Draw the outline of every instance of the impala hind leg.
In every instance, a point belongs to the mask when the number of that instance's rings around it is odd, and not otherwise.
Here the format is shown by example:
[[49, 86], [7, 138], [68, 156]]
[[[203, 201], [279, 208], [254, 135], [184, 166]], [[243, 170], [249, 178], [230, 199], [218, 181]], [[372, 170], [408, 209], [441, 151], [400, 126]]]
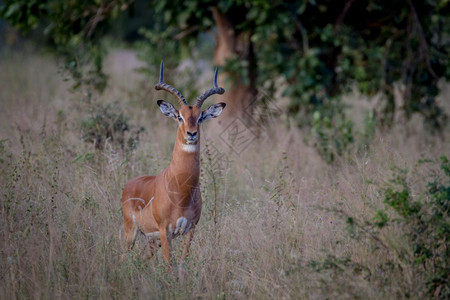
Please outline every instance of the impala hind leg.
[[133, 224], [135, 222], [131, 222], [132, 225], [129, 224], [129, 222], [124, 222], [123, 233], [123, 238], [122, 242], [123, 246], [123, 252], [120, 256], [120, 260], [118, 261], [122, 262], [126, 259], [128, 251], [132, 249], [135, 243], [137, 236], [137, 226]]
[[124, 242], [125, 250], [126, 251], [131, 250], [134, 246], [136, 240], [138, 228], [134, 218], [134, 216], [131, 217], [133, 218], [124, 218], [124, 236], [125, 244]]

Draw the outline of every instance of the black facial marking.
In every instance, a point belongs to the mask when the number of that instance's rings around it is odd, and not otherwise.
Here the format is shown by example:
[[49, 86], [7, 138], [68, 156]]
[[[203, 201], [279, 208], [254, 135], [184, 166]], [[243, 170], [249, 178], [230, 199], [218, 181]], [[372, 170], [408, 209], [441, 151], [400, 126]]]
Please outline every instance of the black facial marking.
[[189, 109], [192, 109], [192, 106], [189, 106]]

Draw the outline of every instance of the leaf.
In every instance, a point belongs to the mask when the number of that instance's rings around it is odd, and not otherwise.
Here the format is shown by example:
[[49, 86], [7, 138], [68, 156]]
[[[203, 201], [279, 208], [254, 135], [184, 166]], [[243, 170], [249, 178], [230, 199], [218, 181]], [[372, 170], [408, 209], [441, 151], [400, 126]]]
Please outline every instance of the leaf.
[[7, 19], [11, 18], [15, 15], [16, 22], [20, 21], [19, 20], [21, 8], [21, 4], [16, 2], [17, 3], [10, 4], [7, 9], [5, 13], [3, 15], [4, 18]]

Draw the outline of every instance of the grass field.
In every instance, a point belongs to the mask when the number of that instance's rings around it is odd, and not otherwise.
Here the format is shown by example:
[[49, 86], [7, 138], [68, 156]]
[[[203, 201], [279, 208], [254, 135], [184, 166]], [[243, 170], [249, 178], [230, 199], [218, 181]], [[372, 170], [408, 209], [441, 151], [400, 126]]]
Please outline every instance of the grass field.
[[[53, 57], [28, 53], [5, 53], [0, 61], [0, 184], [1, 188], [0, 251], [0, 299], [27, 298], [92, 298], [245, 299], [249, 298], [262, 299], [392, 299], [429, 297], [426, 268], [412, 263], [412, 250], [405, 234], [405, 224], [397, 222], [379, 229], [365, 225], [373, 221], [378, 210], [386, 208], [384, 191], [393, 175], [393, 167], [409, 170], [406, 177], [412, 198], [424, 196], [430, 174], [438, 172], [439, 166], [435, 164], [417, 165], [418, 159], [450, 155], [449, 132], [433, 137], [423, 130], [419, 119], [394, 127], [389, 132], [377, 132], [369, 145], [355, 147], [331, 165], [325, 163], [310, 144], [305, 133], [296, 128], [286, 126], [282, 118], [274, 120], [267, 134], [253, 142], [238, 155], [222, 150], [226, 163], [217, 164], [213, 153], [215, 132], [207, 132], [211, 139], [203, 142], [202, 175], [203, 212], [187, 263], [187, 277], [182, 285], [174, 274], [168, 273], [160, 251], [151, 261], [145, 260], [145, 240], [140, 239], [125, 261], [120, 262], [121, 248], [120, 234], [122, 222], [120, 201], [121, 189], [128, 180], [138, 175], [156, 174], [169, 164], [177, 125], [162, 115], [154, 102], [158, 99], [151, 80], [142, 80], [120, 67], [121, 74], [113, 73], [105, 94], [87, 101], [83, 91], [69, 92], [70, 83], [63, 80], [66, 75], [58, 69]], [[101, 151], [92, 143], [83, 141], [82, 123], [108, 105], [110, 114], [127, 116], [130, 130], [104, 141]], [[142, 128], [137, 148], [127, 151], [126, 142]], [[450, 92], [447, 88], [439, 98], [447, 103]], [[180, 240], [176, 240], [174, 254], [180, 256]], [[218, 207], [216, 221], [211, 211], [215, 200]], [[360, 229], [357, 234], [349, 228], [349, 220]], [[390, 217], [395, 218], [395, 211], [387, 210]]]

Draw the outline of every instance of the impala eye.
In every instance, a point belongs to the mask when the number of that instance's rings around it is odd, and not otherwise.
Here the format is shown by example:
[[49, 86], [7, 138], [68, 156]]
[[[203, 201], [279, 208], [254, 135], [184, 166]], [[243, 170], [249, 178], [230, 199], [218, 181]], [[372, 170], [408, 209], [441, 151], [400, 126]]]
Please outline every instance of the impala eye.
[[183, 120], [181, 116], [179, 114], [178, 119], [178, 121], [183, 122]]

